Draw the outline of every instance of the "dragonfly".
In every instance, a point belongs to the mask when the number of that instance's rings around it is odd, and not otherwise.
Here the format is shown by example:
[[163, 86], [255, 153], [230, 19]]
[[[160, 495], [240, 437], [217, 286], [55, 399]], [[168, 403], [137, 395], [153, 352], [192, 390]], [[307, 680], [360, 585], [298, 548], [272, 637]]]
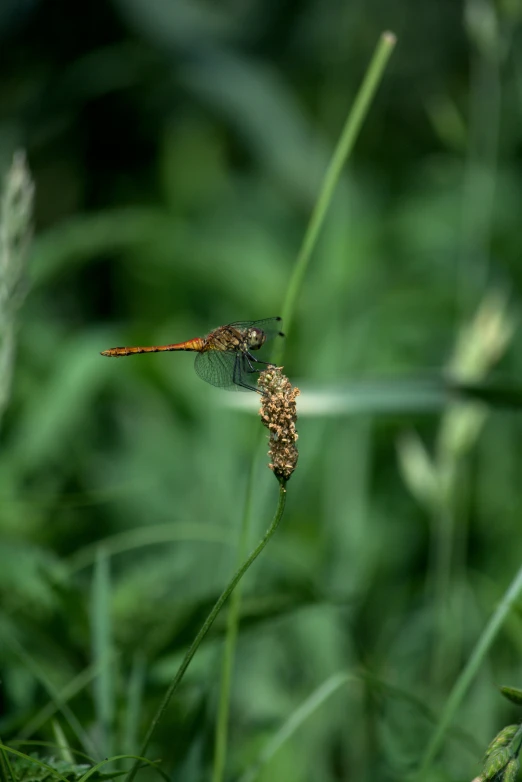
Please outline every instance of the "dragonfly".
[[257, 351], [271, 338], [284, 336], [281, 330], [282, 319], [277, 317], [253, 321], [239, 321], [218, 327], [203, 338], [198, 337], [184, 342], [158, 346], [134, 347], [115, 347], [102, 352], [101, 356], [120, 357], [143, 353], [182, 351], [196, 352], [195, 369], [200, 378], [216, 387], [229, 390], [252, 390], [262, 393], [254, 384], [256, 374], [262, 371], [261, 365], [272, 366], [269, 362], [260, 360], [253, 355], [253, 351]]

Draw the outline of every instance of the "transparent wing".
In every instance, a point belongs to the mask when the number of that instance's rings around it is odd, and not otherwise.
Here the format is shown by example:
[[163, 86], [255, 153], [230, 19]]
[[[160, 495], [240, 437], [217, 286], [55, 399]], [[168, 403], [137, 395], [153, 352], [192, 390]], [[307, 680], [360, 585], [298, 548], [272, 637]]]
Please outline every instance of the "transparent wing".
[[195, 369], [200, 378], [214, 386], [228, 390], [256, 390], [257, 373], [251, 371], [242, 354], [226, 351], [211, 350], [202, 353], [198, 353], [195, 359]]
[[231, 352], [211, 350], [206, 352], [198, 353], [195, 359], [195, 369], [197, 374], [205, 381], [217, 387], [228, 389], [234, 385], [234, 379], [236, 359], [236, 354]]
[[231, 327], [242, 329], [254, 327], [264, 331], [268, 339], [274, 338], [276, 336], [284, 336], [282, 329], [282, 319], [279, 317], [274, 317], [255, 321], [240, 321], [229, 324]]

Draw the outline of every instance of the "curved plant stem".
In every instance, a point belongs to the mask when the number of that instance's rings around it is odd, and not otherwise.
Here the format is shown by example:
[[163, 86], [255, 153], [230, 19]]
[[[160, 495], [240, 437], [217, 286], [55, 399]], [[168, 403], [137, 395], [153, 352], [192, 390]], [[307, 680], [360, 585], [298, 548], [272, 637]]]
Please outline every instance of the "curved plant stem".
[[[231, 684], [239, 624], [239, 618], [241, 602], [241, 584], [232, 593], [227, 619], [225, 642], [222, 666], [218, 710], [215, 734], [212, 782], [222, 782], [225, 766], [228, 731], [228, 724]], [[255, 447], [252, 454], [247, 483], [245, 504], [238, 547], [238, 562], [242, 561], [247, 549], [253, 501], [257, 447]]]
[[[296, 302], [312, 253], [314, 249], [343, 167], [349, 157], [378, 86], [396, 42], [395, 34], [384, 32], [381, 37], [347, 119], [327, 169], [296, 260], [282, 309], [283, 322], [286, 334], [290, 329]], [[285, 347], [282, 342], [275, 350], [274, 363], [280, 365]]]
[[[286, 499], [286, 482], [281, 480], [280, 484], [278, 505], [273, 519], [264, 536], [242, 565], [238, 569], [218, 599], [188, 650], [175, 676], [171, 682], [157, 711], [152, 721], [139, 754], [144, 757], [155, 729], [180, 683], [192, 659], [214, 622], [224, 604], [245, 573], [262, 551], [276, 530], [282, 517]], [[136, 760], [127, 777], [127, 782], [132, 782], [139, 768], [139, 762]]]

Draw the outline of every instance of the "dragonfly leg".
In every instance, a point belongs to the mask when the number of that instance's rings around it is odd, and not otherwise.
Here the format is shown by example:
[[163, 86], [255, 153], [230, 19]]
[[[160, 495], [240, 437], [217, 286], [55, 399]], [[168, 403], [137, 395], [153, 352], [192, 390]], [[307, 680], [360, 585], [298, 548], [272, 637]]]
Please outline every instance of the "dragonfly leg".
[[252, 366], [252, 362], [256, 360], [249, 354], [245, 354], [244, 358], [248, 366], [248, 367], [245, 371], [248, 373], [257, 373], [262, 371]]
[[[259, 393], [264, 393], [259, 389], [252, 385], [245, 383], [242, 377], [241, 364], [240, 358], [236, 356], [236, 360], [234, 368], [234, 377], [233, 379], [235, 384], [246, 389], [255, 391]], [[252, 373], [258, 372], [251, 365], [247, 357], [249, 368], [245, 372]]]
[[[254, 363], [262, 364], [266, 366], [273, 366], [273, 364], [259, 360], [253, 357], [248, 351], [243, 354], [244, 365], [243, 363], [243, 373], [252, 374], [258, 374], [264, 370], [257, 368], [251, 365]], [[262, 395], [266, 395], [267, 392], [256, 387], [244, 383], [241, 374], [241, 360], [238, 356], [235, 368], [235, 372], [237, 372], [238, 378], [234, 380], [235, 383], [242, 386], [256, 391]]]
[[[246, 353], [245, 355], [248, 361], [249, 361], [249, 365], [251, 366], [251, 362], [258, 364], [262, 364], [266, 366], [274, 366], [272, 362], [268, 362], [258, 359], [251, 355], [251, 353]], [[262, 371], [260, 370], [254, 369], [251, 367], [253, 371]]]
[[254, 391], [260, 394], [266, 393], [262, 391], [256, 387], [245, 383], [241, 380], [239, 380], [235, 383], [239, 386], [246, 389]]

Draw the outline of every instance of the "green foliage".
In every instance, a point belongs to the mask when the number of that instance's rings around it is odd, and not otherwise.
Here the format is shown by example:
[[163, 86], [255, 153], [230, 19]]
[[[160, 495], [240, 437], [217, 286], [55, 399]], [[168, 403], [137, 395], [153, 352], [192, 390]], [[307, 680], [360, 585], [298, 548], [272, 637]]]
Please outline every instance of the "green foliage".
[[24, 755], [19, 754], [12, 757], [9, 763], [13, 782], [50, 782], [59, 778], [74, 782], [83, 779], [86, 773], [90, 771], [89, 778], [96, 782], [96, 780], [107, 780], [118, 778], [122, 772], [111, 773], [103, 772], [86, 763], [77, 763], [54, 756]]
[[41, 757], [35, 756], [35, 759], [41, 761], [41, 763], [51, 767], [50, 769], [42, 765], [36, 765], [32, 757], [24, 757], [16, 756], [11, 762], [14, 778], [20, 782], [50, 782], [57, 777], [53, 773], [54, 770], [71, 782], [76, 782], [89, 768], [89, 764], [77, 764], [62, 760], [52, 756], [48, 757]]
[[[521, 5], [513, 0], [452, 3], [348, 2], [182, 2], [135, 0], [87, 3], [80, 14], [70, 3], [1, 2], [0, 31], [4, 64], [0, 78], [0, 169], [7, 174], [16, 150], [24, 147], [35, 187], [34, 236], [8, 307], [0, 290], [0, 356], [10, 357], [0, 376], [0, 598], [1, 736], [7, 744], [15, 738], [50, 740], [58, 722], [69, 745], [99, 759], [113, 753], [136, 754], [158, 705], [202, 623], [234, 571], [250, 463], [259, 428], [255, 395], [226, 394], [199, 382], [189, 354], [140, 356], [112, 362], [98, 355], [111, 345], [164, 343], [197, 336], [224, 322], [279, 314], [325, 170], [379, 34], [388, 27], [398, 34], [398, 46], [340, 182], [304, 278], [284, 353], [285, 372], [302, 391], [298, 401], [299, 461], [277, 535], [245, 578], [231, 700], [225, 778], [267, 781], [403, 780], [427, 764], [423, 779], [468, 780], [477, 774], [483, 748], [502, 726], [514, 722], [512, 703], [497, 697], [496, 682], [520, 680], [521, 381], [520, 164]], [[214, 624], [153, 736], [148, 758], [161, 758], [171, 778], [192, 782], [210, 778], [226, 612]], [[263, 454], [256, 460], [249, 548], [260, 538], [275, 507], [276, 486]]]

